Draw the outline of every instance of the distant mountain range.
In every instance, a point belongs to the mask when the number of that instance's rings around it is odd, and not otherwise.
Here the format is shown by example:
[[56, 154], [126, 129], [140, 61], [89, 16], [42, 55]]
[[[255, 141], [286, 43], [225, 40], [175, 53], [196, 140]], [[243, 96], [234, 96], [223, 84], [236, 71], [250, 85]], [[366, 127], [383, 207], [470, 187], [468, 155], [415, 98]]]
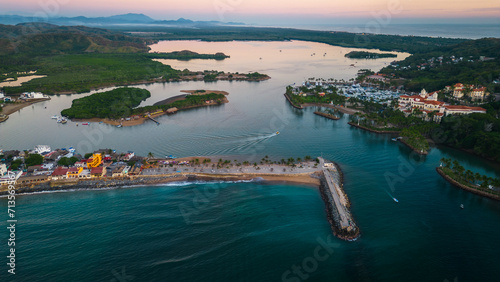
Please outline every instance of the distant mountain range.
[[73, 26], [77, 25], [92, 26], [132, 25], [155, 25], [178, 26], [202, 26], [225, 25], [244, 25], [243, 23], [231, 22], [209, 21], [197, 21], [181, 18], [174, 20], [155, 20], [148, 16], [143, 14], [131, 13], [105, 17], [87, 17], [83, 16], [73, 17], [56, 17], [47, 19], [40, 17], [29, 17], [17, 15], [0, 15], [0, 24], [13, 25], [30, 22], [43, 22], [58, 25], [69, 25]]

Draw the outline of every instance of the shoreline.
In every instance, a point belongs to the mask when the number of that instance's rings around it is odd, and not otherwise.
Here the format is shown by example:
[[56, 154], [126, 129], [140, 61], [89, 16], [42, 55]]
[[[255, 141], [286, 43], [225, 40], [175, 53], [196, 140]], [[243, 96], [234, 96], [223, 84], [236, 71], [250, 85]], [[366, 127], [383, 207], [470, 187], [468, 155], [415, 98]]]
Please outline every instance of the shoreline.
[[[115, 189], [130, 187], [143, 187], [153, 185], [158, 185], [181, 182], [194, 183], [201, 181], [206, 183], [233, 182], [245, 181], [252, 182], [260, 182], [272, 184], [275, 183], [283, 183], [291, 185], [300, 185], [312, 187], [319, 187], [320, 183], [319, 177], [315, 177], [318, 172], [310, 173], [280, 174], [260, 173], [221, 174], [199, 173], [188, 173], [177, 173], [158, 175], [146, 175], [130, 176], [89, 179], [83, 179], [48, 181], [42, 183], [22, 185], [17, 183], [16, 194], [25, 195], [47, 192], [88, 190]], [[0, 197], [7, 196], [8, 192], [5, 185], [0, 191]]]
[[304, 103], [306, 104], [302, 104], [302, 106], [307, 107], [314, 107], [312, 106], [321, 107], [325, 107], [334, 109], [338, 110], [343, 113], [351, 115], [353, 115], [359, 112], [359, 113], [364, 114], [364, 112], [360, 110], [350, 108], [342, 107], [335, 105], [326, 104], [318, 103]]
[[357, 124], [353, 122], [348, 122], [348, 124], [354, 127], [368, 131], [373, 133], [382, 134], [398, 134], [402, 131], [382, 131], [373, 129], [360, 125]]
[[[114, 120], [107, 118], [101, 118], [79, 119], [71, 119], [71, 121], [79, 123], [83, 122], [102, 123], [100, 122], [110, 125], [117, 126], [121, 124], [124, 127], [134, 126], [143, 124], [150, 119], [141, 115], [141, 117], [137, 119], [126, 120], [120, 121], [122, 120]], [[211, 102], [213, 103], [208, 103], [200, 105], [191, 106], [179, 109], [177, 110], [179, 111], [196, 108], [211, 106], [218, 106], [219, 104], [215, 102]], [[150, 116], [154, 118], [161, 116], [168, 114], [170, 114], [165, 111], [160, 113]], [[223, 99], [223, 104], [228, 103], [230, 101], [226, 98]]]
[[12, 114], [20, 110], [33, 104], [45, 101], [51, 100], [50, 96], [49, 98], [41, 98], [26, 100], [22, 103], [18, 103], [4, 104], [5, 105], [3, 108], [2, 114], [7, 115], [7, 116]]
[[430, 153], [426, 150], [424, 151], [420, 151], [415, 148], [404, 140], [404, 138], [398, 140], [409, 148], [414, 152], [420, 155], [424, 155], [424, 156], [429, 154]]
[[438, 174], [442, 177], [448, 182], [454, 186], [471, 193], [491, 199], [498, 201], [500, 201], [500, 196], [496, 195], [470, 187], [459, 182], [449, 176], [443, 171], [441, 167], [436, 167], [436, 170]]

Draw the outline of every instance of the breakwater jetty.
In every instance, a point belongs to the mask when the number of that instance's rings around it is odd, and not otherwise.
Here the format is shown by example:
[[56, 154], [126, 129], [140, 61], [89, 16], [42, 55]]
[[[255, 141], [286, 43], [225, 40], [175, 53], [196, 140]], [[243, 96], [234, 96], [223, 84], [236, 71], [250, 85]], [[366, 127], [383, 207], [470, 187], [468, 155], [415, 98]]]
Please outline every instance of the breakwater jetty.
[[320, 116], [330, 119], [335, 120], [339, 120], [340, 118], [336, 116], [331, 114], [318, 111], [315, 111], [314, 114]]
[[298, 109], [303, 109], [305, 108], [301, 105], [295, 105], [292, 101], [288, 94], [286, 92], [284, 95], [289, 103], [295, 108]]
[[323, 177], [321, 180], [320, 190], [322, 197], [325, 202], [327, 212], [327, 216], [332, 228], [334, 235], [341, 239], [348, 240], [355, 240], [359, 235], [359, 229], [354, 221], [349, 209], [350, 203], [342, 188], [342, 174], [339, 168], [334, 163], [326, 162], [323, 158], [319, 158], [321, 167], [322, 167]]

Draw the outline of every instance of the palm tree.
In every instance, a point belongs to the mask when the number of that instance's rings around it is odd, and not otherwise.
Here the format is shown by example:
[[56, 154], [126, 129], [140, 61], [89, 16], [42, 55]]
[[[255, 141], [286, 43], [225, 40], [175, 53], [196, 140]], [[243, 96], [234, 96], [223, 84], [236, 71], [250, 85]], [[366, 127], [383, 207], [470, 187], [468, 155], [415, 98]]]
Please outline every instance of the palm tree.
[[151, 152], [148, 153], [148, 158], [153, 158], [154, 156], [155, 155]]
[[470, 170], [466, 170], [465, 175], [465, 177], [466, 181], [470, 182], [474, 182], [474, 173]]
[[476, 182], [482, 181], [481, 180], [482, 178], [481, 173], [480, 175], [477, 171], [475, 174], [475, 178]]

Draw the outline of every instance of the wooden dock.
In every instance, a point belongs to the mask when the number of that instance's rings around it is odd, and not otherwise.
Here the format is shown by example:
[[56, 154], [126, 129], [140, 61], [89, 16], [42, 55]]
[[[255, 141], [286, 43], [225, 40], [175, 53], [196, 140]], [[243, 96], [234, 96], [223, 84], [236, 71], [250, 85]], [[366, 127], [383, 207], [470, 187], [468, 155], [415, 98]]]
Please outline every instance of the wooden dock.
[[152, 116], [148, 114], [147, 117], [158, 125], [161, 123], [159, 122], [152, 117], [150, 117]]

